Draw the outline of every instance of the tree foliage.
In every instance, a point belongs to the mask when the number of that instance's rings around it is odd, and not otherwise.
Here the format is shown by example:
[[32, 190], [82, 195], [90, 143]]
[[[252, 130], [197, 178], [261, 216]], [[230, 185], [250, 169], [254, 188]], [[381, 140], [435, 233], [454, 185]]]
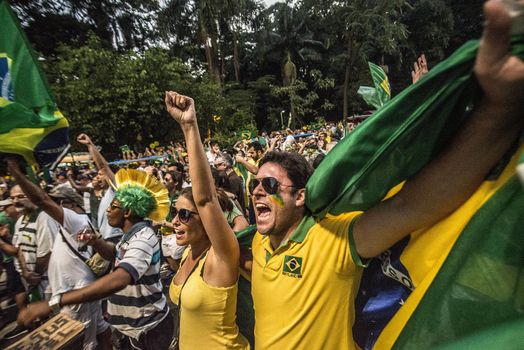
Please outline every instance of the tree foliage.
[[[194, 97], [197, 102], [198, 114], [203, 135], [207, 134], [213, 115], [223, 115], [229, 130], [234, 131], [244, 125], [235, 125], [233, 118], [229, 118], [224, 114], [229, 113], [233, 116], [238, 112], [236, 107], [226, 101], [220, 86], [209, 81], [209, 79], [193, 76], [186, 65], [170, 56], [167, 50], [155, 48], [139, 53], [132, 51], [121, 53], [103, 47], [99, 39], [92, 35], [86, 45], [79, 48], [64, 46], [58, 48], [58, 60], [47, 65], [50, 69], [51, 83], [59, 104], [70, 121], [72, 133], [86, 132], [103, 145], [126, 144], [144, 146], [155, 140], [171, 140], [181, 136], [175, 124], [166, 114], [164, 104], [164, 93], [168, 90], [174, 90]], [[241, 124], [249, 121], [250, 116], [247, 112]]]
[[87, 131], [109, 145], [135, 142], [139, 133], [145, 145], [151, 140], [165, 141], [178, 135], [163, 111], [163, 92], [170, 88], [195, 96], [203, 134], [228, 141], [235, 132], [279, 128], [290, 113], [297, 126], [319, 119], [338, 120], [365, 109], [365, 104], [356, 93], [359, 86], [371, 84], [367, 61], [381, 65], [387, 70], [394, 94], [409, 85], [412, 62], [421, 53], [425, 53], [432, 67], [464, 42], [480, 35], [482, 0], [453, 1], [449, 0], [303, 0], [278, 2], [266, 9], [261, 0], [31, 0], [10, 0], [32, 42], [42, 57], [61, 107], [69, 117], [74, 132]]

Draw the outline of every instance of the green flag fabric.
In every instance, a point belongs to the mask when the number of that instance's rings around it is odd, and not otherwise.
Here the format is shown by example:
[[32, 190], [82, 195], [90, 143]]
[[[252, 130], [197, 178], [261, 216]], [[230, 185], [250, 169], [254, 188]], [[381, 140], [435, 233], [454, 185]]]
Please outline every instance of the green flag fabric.
[[[363, 273], [355, 305], [356, 312], [353, 333], [356, 342], [362, 349], [427, 349], [439, 346], [458, 349], [459, 343], [478, 344], [488, 334], [497, 334], [501, 341], [497, 349], [514, 348], [513, 344], [506, 342], [508, 333], [497, 327], [520, 325], [524, 312], [524, 242], [522, 233], [524, 206], [523, 188], [516, 175], [518, 157], [523, 151], [522, 147], [517, 151], [513, 150], [510, 163], [501, 161], [503, 171], [494, 172], [494, 178], [487, 179], [474, 196], [457, 211], [434, 226], [413, 233], [377, 258], [372, 259]], [[337, 145], [320, 164], [306, 186], [306, 205], [315, 217], [321, 218], [328, 214], [336, 215], [350, 211], [365, 210], [375, 205], [426, 165], [447, 143], [479, 101], [481, 94], [473, 69], [479, 41], [470, 41], [416, 83], [391, 100]], [[514, 35], [511, 42], [512, 53], [524, 59], [524, 37]]]
[[[315, 217], [322, 217], [328, 213], [335, 215], [349, 211], [367, 209], [380, 201], [390, 189], [417, 173], [450, 139], [480, 97], [480, 90], [473, 73], [473, 66], [479, 41], [470, 41], [464, 45], [451, 56], [431, 70], [423, 79], [403, 91], [346, 137], [326, 156], [309, 181], [306, 187], [306, 204]], [[512, 49], [514, 54], [524, 58], [524, 45], [520, 37], [512, 39]]]
[[[446, 345], [446, 348], [462, 349], [460, 339], [468, 337], [471, 342], [477, 346], [469, 348], [509, 349], [514, 348], [517, 338], [500, 338], [490, 346], [486, 346], [482, 332], [490, 332], [504, 323], [518, 322], [522, 325], [524, 321], [524, 236], [522, 232], [524, 225], [524, 190], [518, 178], [514, 175], [472, 218], [461, 234], [437, 275], [394, 343], [393, 348], [402, 350], [429, 348]], [[521, 327], [520, 346], [523, 347]], [[379, 345], [380, 339], [376, 348], [383, 348]]]
[[68, 123], [58, 109], [34, 53], [21, 28], [16, 17], [5, 0], [0, 0], [0, 21], [1, 25], [0, 38], [0, 153], [15, 154], [21, 155], [31, 166], [54, 168], [69, 148]]
[[368, 64], [374, 85], [374, 87], [369, 87], [363, 86], [359, 87], [357, 93], [362, 96], [365, 101], [370, 105], [378, 109], [385, 105], [391, 98], [391, 94], [389, 81], [387, 76], [384, 70], [379, 66], [369, 61]]
[[[237, 305], [237, 323], [240, 331], [248, 340], [252, 348], [254, 348], [254, 315], [253, 302], [251, 294], [251, 277], [242, 270], [241, 271], [238, 282]], [[249, 248], [250, 250], [253, 238], [256, 232], [256, 225], [252, 225], [240, 231], [235, 233], [241, 249]]]

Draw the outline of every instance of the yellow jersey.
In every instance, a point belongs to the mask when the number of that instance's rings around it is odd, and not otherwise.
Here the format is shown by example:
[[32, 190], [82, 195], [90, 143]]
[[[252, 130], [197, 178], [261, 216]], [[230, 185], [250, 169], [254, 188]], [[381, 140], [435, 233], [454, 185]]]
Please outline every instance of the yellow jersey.
[[276, 350], [291, 349], [355, 349], [351, 328], [354, 319], [353, 302], [357, 291], [362, 270], [362, 265], [350, 237], [350, 225], [361, 212], [353, 212], [335, 216], [327, 216], [319, 222], [310, 217], [305, 217], [290, 238], [274, 251], [271, 246], [269, 237], [256, 232], [252, 245], [253, 260], [252, 281], [252, 292], [255, 314], [255, 346], [257, 350], [272, 349]]

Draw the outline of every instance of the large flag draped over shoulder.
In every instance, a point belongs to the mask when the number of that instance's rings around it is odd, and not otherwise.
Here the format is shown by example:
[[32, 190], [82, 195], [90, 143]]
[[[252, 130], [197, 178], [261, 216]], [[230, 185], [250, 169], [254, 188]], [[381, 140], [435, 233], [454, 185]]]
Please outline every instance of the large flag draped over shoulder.
[[0, 35], [0, 153], [19, 154], [32, 166], [53, 168], [67, 151], [69, 147], [68, 128], [68, 122], [58, 110], [33, 51], [17, 21], [16, 17], [5, 0], [0, 0], [0, 22], [1, 26]]
[[[461, 339], [476, 333], [500, 336], [499, 348], [511, 348], [504, 338], [508, 334], [494, 327], [506, 322], [509, 330], [522, 323], [524, 304], [524, 239], [521, 231], [524, 226], [524, 195], [522, 185], [516, 178], [515, 169], [521, 151], [512, 151], [511, 161], [503, 160], [500, 165], [467, 202], [451, 215], [433, 226], [413, 233], [373, 260], [364, 271], [355, 304], [356, 316], [353, 327], [354, 337], [360, 347], [382, 349], [424, 349], [446, 344], [451, 348], [453, 342], [475, 344], [480, 340], [473, 337]], [[480, 99], [481, 93], [472, 71], [479, 41], [470, 41], [446, 60], [433, 69], [421, 80], [398, 95], [337, 145], [324, 159], [306, 186], [306, 204], [315, 217], [321, 218], [326, 215], [368, 209], [383, 199], [391, 189], [396, 190], [430, 161], [450, 139]], [[520, 36], [512, 38], [512, 53], [524, 59], [524, 39]]]

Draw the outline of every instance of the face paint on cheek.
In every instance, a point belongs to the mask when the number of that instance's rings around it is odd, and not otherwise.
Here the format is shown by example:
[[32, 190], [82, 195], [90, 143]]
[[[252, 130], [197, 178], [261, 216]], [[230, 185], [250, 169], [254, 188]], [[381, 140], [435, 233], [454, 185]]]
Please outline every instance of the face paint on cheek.
[[282, 207], [284, 206], [284, 202], [282, 197], [277, 193], [278, 194], [270, 195], [269, 197], [270, 201], [280, 207]]

